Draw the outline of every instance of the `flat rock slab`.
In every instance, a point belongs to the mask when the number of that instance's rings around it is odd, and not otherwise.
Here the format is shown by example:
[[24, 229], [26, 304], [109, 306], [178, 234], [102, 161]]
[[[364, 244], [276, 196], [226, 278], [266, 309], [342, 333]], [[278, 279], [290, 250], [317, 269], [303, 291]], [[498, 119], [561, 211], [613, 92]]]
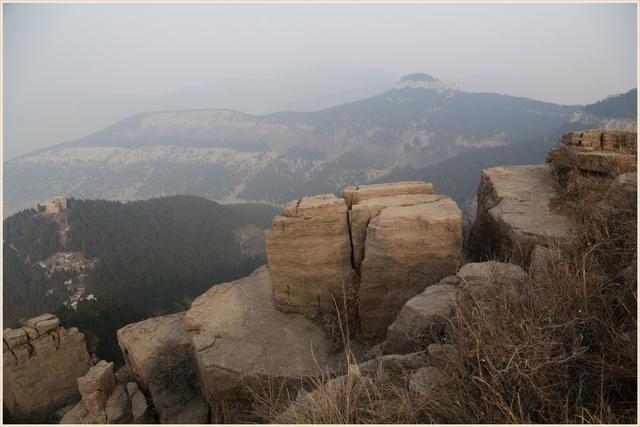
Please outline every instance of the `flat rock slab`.
[[203, 388], [203, 394], [212, 407], [217, 407], [221, 401], [235, 401], [249, 398], [251, 390], [258, 391], [262, 388], [289, 382], [299, 385], [300, 377], [315, 377], [325, 369], [335, 369], [338, 356], [330, 356], [327, 338], [323, 329], [301, 314], [287, 314], [276, 309], [272, 296], [275, 287], [268, 268], [264, 265], [245, 278], [232, 282], [215, 286], [192, 302], [192, 308], [185, 314], [184, 325], [193, 335], [193, 345]]
[[496, 257], [524, 265], [528, 264], [530, 252], [536, 243], [547, 246], [554, 242], [566, 239], [572, 224], [568, 218], [551, 210], [550, 202], [557, 197], [549, 165], [528, 165], [521, 166], [497, 167], [483, 170], [478, 195], [478, 205], [476, 219], [471, 235], [471, 244], [478, 257]]
[[429, 203], [424, 203], [408, 206], [395, 206], [382, 209], [378, 215], [369, 222], [366, 234], [364, 258], [360, 266], [361, 280], [359, 292], [359, 313], [363, 334], [369, 339], [374, 340], [383, 339], [387, 330], [406, 301], [423, 291], [428, 285], [436, 283], [445, 276], [455, 273], [459, 265], [462, 242], [461, 225], [461, 213], [455, 202], [446, 196]]
[[274, 299], [283, 311], [301, 313], [313, 318], [318, 316], [323, 311], [330, 311], [334, 306], [334, 297], [339, 301], [345, 289], [353, 286], [355, 275], [351, 262], [351, 244], [349, 234], [347, 207], [344, 200], [333, 195], [319, 195], [300, 199], [286, 204], [281, 214], [273, 219], [272, 228], [266, 233], [267, 259], [275, 285]]
[[346, 204], [350, 208], [362, 201], [373, 198], [398, 195], [419, 194], [433, 194], [434, 189], [431, 183], [420, 181], [400, 181], [400, 182], [354, 186], [349, 186], [345, 188], [343, 194]]
[[125, 326], [117, 331], [118, 343], [127, 362], [135, 376], [144, 383], [148, 383], [151, 374], [150, 370], [153, 358], [157, 351], [167, 343], [174, 343], [180, 345], [186, 345], [190, 343], [190, 336], [184, 331], [183, 324], [184, 312], [152, 318]]

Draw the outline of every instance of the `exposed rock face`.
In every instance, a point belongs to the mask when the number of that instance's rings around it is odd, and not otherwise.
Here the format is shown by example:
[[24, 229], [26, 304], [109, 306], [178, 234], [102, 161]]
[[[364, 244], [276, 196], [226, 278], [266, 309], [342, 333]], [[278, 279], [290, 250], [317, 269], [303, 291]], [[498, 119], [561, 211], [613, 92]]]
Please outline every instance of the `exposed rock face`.
[[331, 310], [334, 305], [334, 297], [339, 301], [344, 289], [353, 286], [355, 274], [351, 264], [351, 245], [349, 235], [347, 208], [344, 199], [329, 195], [319, 195], [300, 199], [286, 204], [281, 215], [274, 218], [272, 228], [266, 234], [267, 256], [268, 262], [275, 285], [274, 297], [281, 310], [305, 314], [310, 317], [316, 317], [322, 310]]
[[564, 145], [577, 147], [594, 150], [616, 151], [635, 154], [637, 150], [637, 134], [633, 132], [614, 130], [601, 130], [596, 129], [576, 132], [570, 132], [563, 135], [561, 140]]
[[410, 392], [427, 397], [431, 394], [437, 392], [440, 387], [444, 387], [447, 383], [447, 379], [440, 369], [432, 366], [419, 369], [411, 376], [408, 383]]
[[627, 173], [619, 175], [610, 185], [608, 190], [602, 203], [604, 206], [620, 210], [636, 210], [637, 206], [637, 173]]
[[455, 203], [447, 197], [439, 197], [430, 202], [406, 206], [393, 206], [382, 209], [376, 217], [371, 219], [367, 228], [363, 261], [360, 266], [359, 313], [363, 333], [370, 339], [383, 338], [387, 328], [393, 321], [405, 302], [422, 291], [429, 285], [456, 271], [459, 265], [462, 242], [461, 223], [461, 212]]
[[147, 319], [143, 321], [128, 325], [117, 331], [118, 343], [128, 364], [136, 378], [147, 384], [151, 374], [150, 369], [154, 355], [163, 345], [169, 342], [186, 345], [190, 343], [190, 336], [184, 332], [183, 324], [184, 312]]
[[6, 329], [3, 334], [3, 402], [9, 413], [13, 422], [43, 422], [56, 410], [76, 399], [78, 395], [76, 380], [87, 372], [90, 366], [90, 356], [87, 350], [84, 335], [75, 328], [66, 329], [60, 326], [59, 320], [50, 313], [26, 321], [23, 327], [16, 329]]
[[442, 348], [437, 346], [431, 349], [431, 345], [446, 339], [448, 320], [453, 313], [454, 303], [464, 289], [476, 302], [485, 303], [492, 302], [501, 291], [511, 285], [524, 282], [529, 277], [520, 266], [512, 264], [493, 261], [466, 264], [453, 276], [446, 277], [437, 284], [429, 287], [420, 294], [407, 301], [394, 321], [388, 328], [386, 339], [382, 346], [383, 354], [403, 354], [429, 348], [429, 354], [441, 352]]
[[492, 303], [499, 294], [512, 286], [524, 283], [529, 277], [525, 271], [518, 265], [493, 261], [488, 261], [480, 263], [470, 263], [466, 264], [458, 271], [457, 275], [460, 280], [459, 286], [468, 291], [469, 295], [479, 304]]
[[[354, 263], [358, 269], [364, 257], [365, 243], [367, 231], [370, 221], [378, 215], [384, 208], [403, 206], [410, 206], [425, 203], [431, 203], [440, 201], [447, 198], [447, 196], [427, 194], [412, 194], [408, 195], [401, 195], [382, 197], [368, 198], [358, 202], [352, 206], [349, 216], [353, 249]], [[427, 189], [432, 187], [423, 186]], [[417, 186], [408, 189], [421, 187]]]
[[114, 372], [114, 366], [113, 362], [100, 361], [88, 371], [86, 375], [78, 379], [78, 386], [82, 399], [72, 409], [65, 413], [60, 422], [62, 424], [110, 424], [145, 423], [153, 421], [144, 396], [140, 391], [137, 384], [133, 382], [125, 384], [117, 382], [117, 378]]
[[249, 276], [231, 283], [217, 285], [195, 300], [184, 318], [185, 327], [193, 334], [193, 343], [204, 396], [211, 406], [223, 410], [222, 419], [226, 422], [242, 420], [241, 416], [234, 411], [238, 402], [246, 401], [252, 389], [258, 391], [263, 387], [277, 387], [281, 384], [298, 386], [300, 377], [315, 377], [325, 369], [337, 369], [334, 358], [329, 354], [329, 346], [324, 330], [301, 314], [287, 314], [276, 309], [273, 296], [275, 286], [267, 267], [263, 266]]
[[52, 214], [57, 214], [67, 209], [67, 199], [62, 196], [58, 196], [46, 202], [43, 205], [47, 213]]
[[547, 246], [554, 242], [561, 241], [567, 237], [571, 224], [569, 219], [551, 210], [550, 202], [557, 197], [549, 167], [545, 165], [527, 165], [523, 166], [497, 167], [483, 170], [478, 195], [478, 204], [476, 220], [471, 233], [470, 241], [477, 257], [496, 257], [525, 265], [528, 264], [530, 253], [536, 243]]
[[453, 312], [453, 304], [459, 291], [459, 287], [444, 283], [428, 287], [425, 291], [406, 302], [395, 320], [388, 329], [387, 338], [383, 346], [383, 351], [387, 354], [400, 353], [407, 353], [424, 348], [427, 344], [435, 342], [445, 334], [447, 320]]
[[401, 182], [378, 184], [355, 186], [349, 186], [344, 189], [343, 195], [346, 203], [349, 208], [362, 201], [373, 198], [398, 195], [421, 194], [433, 194], [433, 184], [421, 181], [401, 181]]

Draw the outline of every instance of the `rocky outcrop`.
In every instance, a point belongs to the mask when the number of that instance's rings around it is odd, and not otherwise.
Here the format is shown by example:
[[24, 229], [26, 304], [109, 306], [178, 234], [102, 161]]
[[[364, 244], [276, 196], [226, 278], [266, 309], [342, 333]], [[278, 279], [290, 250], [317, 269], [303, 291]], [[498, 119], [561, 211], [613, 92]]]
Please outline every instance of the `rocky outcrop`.
[[521, 166], [497, 167], [483, 170], [478, 195], [478, 203], [476, 219], [470, 237], [470, 243], [475, 256], [480, 259], [485, 258], [497, 258], [525, 265], [529, 263], [529, 255], [535, 244], [546, 246], [562, 241], [567, 238], [572, 222], [565, 216], [552, 210], [551, 202], [558, 197], [549, 166], [545, 165], [527, 165]]
[[529, 277], [520, 266], [512, 264], [493, 261], [465, 264], [455, 275], [446, 277], [437, 284], [429, 287], [420, 294], [407, 301], [394, 321], [388, 329], [386, 339], [382, 346], [383, 354], [402, 354], [424, 349], [431, 344], [446, 340], [449, 318], [453, 313], [455, 300], [465, 291], [476, 303], [483, 304], [496, 300], [498, 293], [517, 283], [523, 283]]
[[275, 284], [274, 299], [282, 311], [302, 313], [312, 318], [331, 311], [336, 305], [340, 307], [343, 296], [356, 294], [360, 304], [350, 316], [360, 318], [364, 334], [370, 339], [380, 339], [405, 301], [423, 290], [426, 286], [455, 271], [458, 265], [461, 248], [461, 213], [456, 204], [448, 197], [434, 194], [432, 184], [418, 181], [348, 187], [344, 190], [344, 199], [329, 195], [307, 197], [286, 204], [281, 215], [274, 218], [272, 228], [267, 234], [267, 252], [268, 264]]
[[113, 362], [100, 361], [88, 371], [86, 375], [78, 379], [78, 388], [82, 397], [80, 401], [61, 418], [60, 424], [108, 424], [147, 423], [153, 421], [145, 398], [135, 382], [123, 383], [118, 383], [114, 370]]
[[336, 356], [330, 355], [328, 342], [324, 329], [300, 314], [285, 313], [277, 309], [273, 296], [276, 286], [267, 267], [263, 266], [247, 277], [233, 282], [215, 286], [194, 301], [191, 308], [185, 315], [184, 324], [191, 334], [204, 396], [215, 411], [221, 413], [224, 422], [242, 421], [242, 402], [247, 403], [252, 390], [257, 392], [270, 387], [299, 386], [301, 377], [315, 377], [328, 370], [338, 369]]
[[66, 329], [61, 326], [58, 318], [50, 314], [44, 314], [25, 322], [23, 327], [15, 329], [5, 329], [3, 335], [3, 403], [10, 415], [13, 422], [45, 422], [49, 416], [58, 409], [75, 400], [78, 395], [76, 380], [87, 372], [90, 366], [90, 356], [87, 349], [84, 335], [75, 328]]
[[401, 182], [378, 184], [355, 186], [349, 186], [344, 189], [343, 195], [346, 203], [349, 208], [358, 203], [368, 199], [382, 197], [399, 195], [422, 194], [433, 194], [434, 189], [431, 183], [420, 181], [401, 181]]
[[[439, 196], [430, 201], [406, 206], [390, 206], [380, 210], [379, 214], [371, 219], [367, 227], [363, 258], [360, 268], [359, 313], [363, 334], [370, 339], [383, 338], [387, 328], [393, 321], [405, 302], [442, 278], [455, 272], [459, 265], [462, 244], [461, 223], [461, 213], [455, 202], [445, 196]], [[380, 199], [373, 199], [383, 203], [385, 198]]]
[[167, 343], [172, 343], [186, 345], [190, 344], [190, 336], [184, 332], [183, 324], [184, 312], [182, 312], [149, 319], [125, 326], [117, 331], [117, 339], [125, 360], [136, 378], [144, 384], [148, 384], [152, 373], [150, 370], [152, 366], [154, 356], [161, 347]]
[[276, 302], [283, 311], [301, 313], [311, 317], [317, 317], [321, 312], [331, 310], [334, 306], [334, 299], [339, 301], [345, 289], [352, 287], [355, 279], [355, 273], [352, 267], [347, 208], [344, 199], [329, 195], [318, 195], [293, 201], [285, 205], [281, 215], [274, 217], [271, 230], [266, 234], [267, 259], [275, 285], [274, 298]]

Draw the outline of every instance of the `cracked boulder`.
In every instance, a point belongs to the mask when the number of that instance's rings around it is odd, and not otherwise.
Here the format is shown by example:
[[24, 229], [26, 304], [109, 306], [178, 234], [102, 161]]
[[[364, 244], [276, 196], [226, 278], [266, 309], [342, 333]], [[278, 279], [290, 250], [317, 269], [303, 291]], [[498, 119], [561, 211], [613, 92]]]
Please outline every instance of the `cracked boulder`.
[[215, 411], [222, 412], [215, 418], [227, 422], [243, 421], [242, 408], [246, 408], [252, 391], [257, 392], [274, 387], [299, 387], [301, 377], [317, 377], [327, 369], [337, 369], [339, 355], [332, 356], [326, 334], [322, 328], [303, 315], [279, 311], [276, 307], [272, 296], [276, 286], [267, 267], [262, 266], [249, 276], [233, 282], [217, 285], [193, 301], [191, 308], [185, 315], [184, 324], [192, 335], [195, 356], [205, 398]]
[[5, 329], [3, 336], [3, 403], [14, 422], [43, 422], [57, 410], [76, 400], [78, 396], [76, 380], [87, 372], [90, 366], [90, 356], [87, 349], [84, 335], [75, 328], [66, 329], [60, 326], [59, 320], [50, 313], [26, 321], [23, 327], [15, 329]]
[[339, 302], [344, 292], [354, 286], [355, 274], [351, 262], [351, 246], [347, 209], [344, 199], [331, 195], [317, 195], [296, 200], [286, 204], [281, 214], [273, 219], [272, 227], [266, 235], [267, 260], [275, 285], [273, 296], [281, 311], [301, 313], [313, 318], [323, 313], [334, 308], [334, 298]]
[[[461, 222], [461, 211], [453, 200], [445, 196], [415, 196], [411, 195], [370, 199], [364, 202], [367, 206], [380, 208], [379, 212], [368, 222], [360, 271], [359, 304], [359, 314], [363, 333], [366, 338], [374, 340], [383, 339], [387, 329], [407, 301], [423, 291], [426, 287], [455, 272], [459, 266], [462, 243]], [[357, 216], [358, 204], [353, 207], [354, 223]], [[403, 205], [402, 196], [408, 204], [412, 199], [415, 204]], [[387, 202], [389, 206], [381, 208]]]

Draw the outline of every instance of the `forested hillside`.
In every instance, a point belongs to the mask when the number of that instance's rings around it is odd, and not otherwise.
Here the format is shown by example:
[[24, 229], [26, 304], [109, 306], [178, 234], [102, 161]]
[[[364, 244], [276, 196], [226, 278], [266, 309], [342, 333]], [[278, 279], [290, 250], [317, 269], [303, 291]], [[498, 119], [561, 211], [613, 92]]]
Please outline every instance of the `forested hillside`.
[[[202, 198], [190, 196], [176, 196], [128, 203], [98, 200], [68, 199], [68, 210], [57, 216], [30, 208], [4, 220], [5, 244], [4, 258], [5, 272], [3, 284], [4, 320], [10, 325], [22, 318], [54, 310], [70, 325], [76, 325], [89, 334], [96, 344], [101, 357], [120, 358], [115, 346], [115, 330], [125, 324], [156, 314], [179, 311], [188, 307], [190, 300], [215, 284], [244, 276], [265, 262], [263, 243], [258, 250], [247, 251], [238, 230], [247, 230], [243, 235], [254, 234], [252, 242], [263, 238], [263, 231], [276, 213], [276, 209], [266, 205], [252, 204], [225, 206]], [[62, 243], [60, 221], [68, 230]], [[69, 302], [78, 300], [74, 308]]]

